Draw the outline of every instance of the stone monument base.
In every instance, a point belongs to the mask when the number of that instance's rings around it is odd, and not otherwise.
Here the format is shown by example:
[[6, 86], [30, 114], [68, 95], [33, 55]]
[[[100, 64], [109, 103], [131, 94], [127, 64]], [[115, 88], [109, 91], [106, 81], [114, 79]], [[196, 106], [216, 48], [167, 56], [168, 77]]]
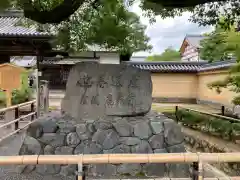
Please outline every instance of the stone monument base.
[[[47, 155], [51, 154], [62, 155], [81, 154], [132, 153], [172, 153], [185, 152], [183, 141], [184, 137], [180, 127], [172, 120], [167, 118], [161, 114], [153, 112], [148, 113], [144, 116], [128, 117], [118, 117], [110, 116], [100, 119], [75, 119], [65, 114], [62, 115], [55, 112], [51, 112], [35, 122], [27, 129], [25, 138], [19, 153], [21, 155], [45, 154]], [[105, 177], [109, 178], [116, 177], [126, 178], [141, 177], [189, 177], [189, 165], [183, 164], [104, 164], [96, 165], [92, 164], [86, 166], [86, 175], [89, 177]], [[29, 173], [34, 172], [43, 175], [53, 175], [60, 174], [63, 176], [75, 176], [76, 169], [76, 165], [30, 165], [24, 166], [20, 165], [18, 169], [21, 173]]]

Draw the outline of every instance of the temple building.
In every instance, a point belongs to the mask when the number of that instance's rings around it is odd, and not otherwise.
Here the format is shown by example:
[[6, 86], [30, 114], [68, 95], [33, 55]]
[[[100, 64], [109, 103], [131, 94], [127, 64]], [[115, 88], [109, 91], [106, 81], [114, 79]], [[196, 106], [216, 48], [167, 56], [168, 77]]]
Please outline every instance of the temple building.
[[199, 35], [186, 35], [186, 37], [184, 39], [180, 48], [181, 57], [181, 61], [185, 62], [188, 61], [204, 61], [200, 59], [200, 41], [204, 39], [206, 37]]

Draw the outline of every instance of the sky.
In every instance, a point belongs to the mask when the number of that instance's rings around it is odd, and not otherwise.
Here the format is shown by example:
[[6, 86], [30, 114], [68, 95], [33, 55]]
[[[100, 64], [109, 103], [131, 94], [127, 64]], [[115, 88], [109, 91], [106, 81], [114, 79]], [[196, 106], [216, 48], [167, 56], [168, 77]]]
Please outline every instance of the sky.
[[192, 23], [188, 20], [191, 14], [187, 12], [185, 13], [181, 16], [173, 18], [169, 18], [163, 19], [157, 16], [156, 18], [156, 22], [152, 24], [150, 24], [148, 19], [147, 18], [142, 16], [142, 11], [140, 7], [139, 6], [139, 2], [137, 2], [132, 5], [129, 10], [136, 13], [136, 14], [140, 16], [141, 23], [142, 23], [147, 26], [146, 32], [145, 32], [148, 37], [150, 37], [150, 43], [153, 47], [153, 49], [149, 52], [138, 52], [133, 54], [133, 56], [147, 56], [153, 54], [158, 54], [162, 53], [165, 49], [171, 46], [177, 50], [179, 50], [180, 47], [183, 40], [187, 33], [188, 34], [196, 34], [198, 35], [203, 33], [212, 31], [214, 27], [199, 27], [198, 24]]

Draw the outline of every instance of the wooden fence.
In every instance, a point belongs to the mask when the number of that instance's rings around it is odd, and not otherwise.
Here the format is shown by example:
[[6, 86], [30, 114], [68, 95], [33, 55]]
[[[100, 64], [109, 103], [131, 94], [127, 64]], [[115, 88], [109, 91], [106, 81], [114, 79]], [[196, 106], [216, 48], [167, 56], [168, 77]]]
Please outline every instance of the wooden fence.
[[[34, 101], [31, 101], [23, 103], [9, 107], [0, 109], [0, 113], [10, 111], [14, 111], [14, 120], [13, 120], [2, 125], [0, 125], [0, 129], [10, 126], [13, 124], [14, 124], [14, 131], [8, 134], [3, 137], [0, 138], [0, 142], [9, 137], [19, 132], [20, 130], [25, 128], [30, 125], [35, 118], [36, 114], [35, 110], [35, 106], [36, 100], [32, 100]], [[26, 106], [30, 106], [31, 111], [32, 112], [26, 115], [20, 116], [19, 115], [19, 109]], [[20, 128], [19, 126], [19, 122], [24, 119], [30, 117], [30, 122], [27, 123], [24, 127]]]
[[[110, 164], [133, 163], [193, 163], [193, 176], [192, 180], [203, 180], [203, 163], [209, 163], [222, 162], [227, 163], [240, 162], [240, 152], [238, 153], [173, 153], [151, 154], [98, 154], [76, 155], [33, 155], [11, 156], [0, 156], [0, 165], [25, 165], [48, 164], [78, 164], [77, 177], [78, 180], [82, 180], [84, 177], [84, 164], [105, 164], [112, 163]], [[34, 106], [36, 102], [36, 100], [28, 102], [6, 108], [0, 109], [0, 112], [4, 112], [12, 110], [16, 111], [15, 112], [15, 120], [11, 121], [0, 126], [1, 129], [9, 125], [14, 124], [14, 131], [6, 136], [1, 138], [0, 142], [12, 135], [18, 132], [22, 129], [30, 125], [35, 118], [36, 114]], [[23, 116], [19, 117], [19, 108], [31, 105], [31, 113]], [[27, 117], [31, 117], [31, 121], [21, 128], [19, 128], [19, 121]], [[188, 178], [166, 178], [171, 180], [177, 179], [178, 180], [191, 180]], [[240, 177], [227, 177], [228, 179], [235, 180], [240, 180]], [[204, 178], [207, 180], [219, 180], [222, 178]], [[177, 112], [178, 107], [176, 107]], [[226, 177], [223, 178], [226, 179]]]
[[222, 113], [222, 115], [215, 114], [211, 113], [198, 110], [184, 107], [180, 106], [175, 106], [175, 112], [176, 114], [179, 108], [184, 109], [190, 111], [196, 112], [198, 113], [207, 115], [222, 119], [225, 119], [232, 123], [240, 123], [240, 120], [235, 118], [224, 116], [224, 113]]
[[[196, 130], [198, 130], [209, 133], [212, 135], [217, 136], [226, 140], [228, 140], [232, 141], [237, 144], [239, 144], [240, 138], [239, 128], [238, 128], [240, 124], [240, 120], [235, 118], [229, 117], [223, 115], [213, 114], [211, 113], [198, 110], [184, 107], [180, 106], [175, 106], [175, 118], [178, 124], [180, 122], [187, 126], [192, 128]], [[185, 117], [178, 113], [181, 109], [187, 112], [192, 112], [203, 115], [207, 116], [212, 117], [214, 118], [202, 118], [202, 122], [201, 120], [200, 122], [198, 117], [195, 122], [194, 119], [182, 118]]]
[[[78, 180], [82, 180], [83, 176], [83, 164], [105, 164], [112, 163], [110, 164], [133, 163], [194, 163], [198, 165], [193, 169], [197, 171], [197, 175], [192, 177], [197, 180], [203, 180], [203, 164], [205, 163], [236, 162], [240, 162], [240, 152], [238, 153], [173, 153], [151, 154], [99, 154], [77, 155], [34, 155], [12, 156], [0, 156], [0, 165], [19, 165], [54, 164], [60, 164], [64, 165], [73, 164], [78, 164]], [[227, 179], [232, 179], [239, 180], [240, 177], [230, 177]]]

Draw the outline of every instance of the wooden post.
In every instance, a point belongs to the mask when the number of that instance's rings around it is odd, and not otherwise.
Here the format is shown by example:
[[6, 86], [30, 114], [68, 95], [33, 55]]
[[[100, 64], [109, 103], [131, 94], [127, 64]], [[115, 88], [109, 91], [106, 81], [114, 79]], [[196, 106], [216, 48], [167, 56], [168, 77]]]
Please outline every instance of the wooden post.
[[77, 176], [77, 180], [83, 180], [83, 164], [81, 163], [78, 164]]
[[[31, 106], [31, 112], [32, 112], [36, 111], [34, 109], [34, 103], [32, 103]], [[35, 115], [32, 115], [31, 117], [31, 121], [33, 121], [35, 117]]]
[[41, 80], [41, 84], [40, 88], [41, 86], [40, 101], [41, 105], [42, 109], [41, 109], [44, 113], [48, 113], [49, 111], [49, 92], [48, 87], [49, 89], [48, 85], [48, 81], [44, 80]]
[[193, 172], [192, 176], [192, 179], [194, 180], [198, 180], [199, 164], [198, 162], [193, 162], [192, 164], [193, 170], [192, 174]]
[[76, 179], [79, 180], [84, 180], [83, 177], [83, 155], [84, 154], [80, 155], [80, 161], [78, 163], [77, 170], [77, 174]]
[[[15, 108], [15, 119], [18, 119], [19, 117], [19, 108], [17, 108], [19, 107]], [[19, 121], [15, 122], [15, 130], [18, 130], [19, 128]]]
[[12, 105], [11, 101], [12, 95], [12, 91], [10, 90], [6, 90], [6, 106], [9, 107]]
[[177, 116], [178, 110], [178, 106], [175, 106], [175, 115], [177, 123], [179, 122], [178, 115]]
[[[9, 89], [5, 91], [6, 93], [6, 107], [11, 107], [12, 103], [11, 104], [12, 95], [12, 91]], [[10, 122], [10, 121], [14, 120], [14, 115], [12, 110], [7, 110], [5, 113], [5, 120], [6, 122]], [[11, 128], [11, 125], [10, 125], [8, 126], [7, 127], [7, 128]]]
[[199, 160], [198, 166], [199, 170], [198, 168], [198, 180], [203, 180], [203, 163], [200, 161]]
[[[41, 116], [40, 115], [40, 100], [39, 85], [39, 77], [38, 66], [36, 70], [35, 69], [36, 83], [36, 107], [37, 117]], [[37, 63], [38, 65], [38, 60]]]
[[49, 82], [47, 81], [45, 81], [45, 112], [48, 113], [49, 111]]
[[225, 106], [221, 106], [221, 115], [224, 116], [225, 112]]

